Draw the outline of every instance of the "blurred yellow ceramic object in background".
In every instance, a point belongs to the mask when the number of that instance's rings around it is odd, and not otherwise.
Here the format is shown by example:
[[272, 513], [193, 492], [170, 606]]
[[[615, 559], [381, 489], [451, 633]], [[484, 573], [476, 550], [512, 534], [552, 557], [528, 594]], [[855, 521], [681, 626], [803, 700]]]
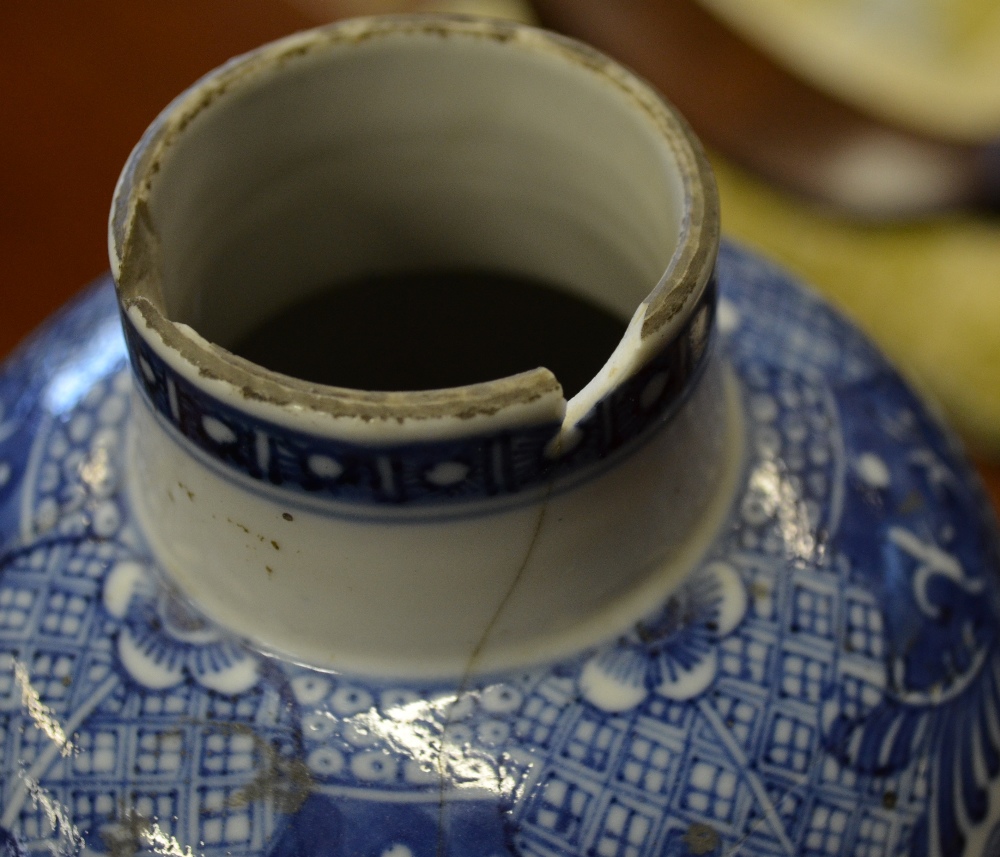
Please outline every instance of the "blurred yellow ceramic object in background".
[[354, 16], [408, 13], [441, 13], [462, 14], [511, 20], [529, 24], [538, 23], [527, 0], [288, 0], [291, 4], [316, 17], [319, 22]]
[[865, 225], [820, 210], [757, 179], [716, 154], [712, 159], [719, 185], [724, 234], [762, 250], [823, 291], [868, 331], [911, 377], [938, 401], [974, 450], [1000, 459], [1000, 221], [969, 215], [951, 215], [911, 224]]
[[817, 87], [869, 113], [931, 135], [969, 142], [986, 142], [1000, 136], [1000, 4], [993, 0], [698, 0], [750, 42]]
[[535, 17], [529, 5], [523, 0], [430, 0], [421, 4], [423, 11], [430, 11], [474, 15], [512, 20], [530, 24], [536, 23]]

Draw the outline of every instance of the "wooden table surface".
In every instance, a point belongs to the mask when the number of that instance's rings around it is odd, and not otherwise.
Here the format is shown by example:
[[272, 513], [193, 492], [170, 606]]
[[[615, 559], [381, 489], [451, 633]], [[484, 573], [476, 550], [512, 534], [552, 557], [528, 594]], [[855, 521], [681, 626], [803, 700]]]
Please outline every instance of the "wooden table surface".
[[[107, 269], [106, 220], [112, 188], [128, 153], [157, 112], [190, 83], [231, 56], [317, 22], [308, 12], [311, 4], [266, 0], [46, 0], [39, 2], [13, 2], [0, 4], [0, 261], [0, 358], [74, 293]], [[380, 8], [379, 0], [324, 0], [311, 8], [352, 11]], [[1000, 511], [1000, 464], [977, 463], [996, 507]]]

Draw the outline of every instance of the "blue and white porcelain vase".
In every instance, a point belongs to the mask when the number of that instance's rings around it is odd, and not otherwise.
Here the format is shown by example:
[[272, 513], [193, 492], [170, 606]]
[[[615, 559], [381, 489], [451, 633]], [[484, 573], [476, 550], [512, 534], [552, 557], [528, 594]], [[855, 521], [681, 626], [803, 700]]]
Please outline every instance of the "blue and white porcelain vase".
[[[696, 140], [646, 85], [587, 47], [530, 28], [449, 18], [359, 20], [290, 38], [233, 61], [180, 96], [156, 121], [131, 156], [114, 197], [110, 241], [113, 273], [53, 319], [2, 368], [0, 389], [0, 853], [430, 857], [768, 855], [979, 857], [1000, 854], [1000, 547], [988, 506], [957, 447], [863, 336], [777, 269], [719, 238], [715, 187]], [[437, 267], [489, 269], [552, 281], [619, 318], [626, 333], [593, 379], [570, 398], [547, 368], [458, 388], [374, 393], [310, 383], [250, 363], [230, 350], [248, 330], [331, 280]]]

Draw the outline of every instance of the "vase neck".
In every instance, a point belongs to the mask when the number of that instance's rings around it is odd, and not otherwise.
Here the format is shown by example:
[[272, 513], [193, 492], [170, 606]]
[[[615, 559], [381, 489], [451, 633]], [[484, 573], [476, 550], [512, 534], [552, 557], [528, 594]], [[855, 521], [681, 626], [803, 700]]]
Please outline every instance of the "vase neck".
[[[483, 663], [514, 664], [608, 632], [633, 616], [643, 592], [675, 578], [711, 528], [730, 468], [734, 427], [711, 346], [719, 220], [714, 185], [702, 152], [686, 127], [646, 85], [590, 48], [529, 28], [479, 21], [403, 17], [356, 21], [292, 37], [233, 61], [180, 96], [155, 122], [130, 158], [116, 192], [111, 219], [112, 264], [139, 394], [131, 444], [136, 507], [160, 565], [199, 608], [261, 645], [322, 666], [454, 673], [476, 652]], [[258, 365], [235, 353], [250, 330], [333, 283], [440, 269], [486, 271], [541, 280], [616, 317], [625, 330], [592, 379], [567, 401], [560, 379], [545, 367], [458, 387], [398, 392], [328, 386]], [[380, 325], [382, 313], [359, 313], [354, 326]], [[401, 353], [422, 349], [418, 324]]]

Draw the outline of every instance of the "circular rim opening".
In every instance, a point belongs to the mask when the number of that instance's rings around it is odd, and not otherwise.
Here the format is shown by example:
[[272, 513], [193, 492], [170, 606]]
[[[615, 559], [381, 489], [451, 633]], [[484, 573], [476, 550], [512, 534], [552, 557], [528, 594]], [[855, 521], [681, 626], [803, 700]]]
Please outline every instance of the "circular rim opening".
[[[283, 39], [237, 58], [206, 76], [174, 101], [154, 122], [128, 159], [113, 198], [109, 239], [112, 265], [121, 304], [148, 342], [188, 378], [222, 382], [259, 409], [302, 410], [369, 421], [435, 420], [495, 415], [518, 405], [550, 415], [553, 401], [563, 402], [559, 381], [545, 368], [464, 387], [412, 392], [372, 392], [307, 383], [252, 364], [209, 341], [189, 326], [168, 319], [162, 292], [160, 242], [151, 208], [164, 168], [187, 132], [202, 115], [219, 110], [233, 95], [264, 84], [284, 67], [349, 46], [402, 35], [486, 39], [545, 56], [610, 86], [651, 124], [677, 172], [683, 194], [679, 236], [670, 236], [676, 247], [662, 276], [636, 310], [629, 332], [607, 364], [618, 363], [613, 376], [628, 375], [661, 349], [695, 309], [710, 277], [718, 247], [718, 204], [714, 181], [699, 144], [682, 119], [643, 81], [593, 49], [555, 34], [520, 25], [447, 16], [399, 16], [348, 21]], [[591, 384], [575, 397], [582, 401], [569, 410], [578, 414], [602, 391]]]

